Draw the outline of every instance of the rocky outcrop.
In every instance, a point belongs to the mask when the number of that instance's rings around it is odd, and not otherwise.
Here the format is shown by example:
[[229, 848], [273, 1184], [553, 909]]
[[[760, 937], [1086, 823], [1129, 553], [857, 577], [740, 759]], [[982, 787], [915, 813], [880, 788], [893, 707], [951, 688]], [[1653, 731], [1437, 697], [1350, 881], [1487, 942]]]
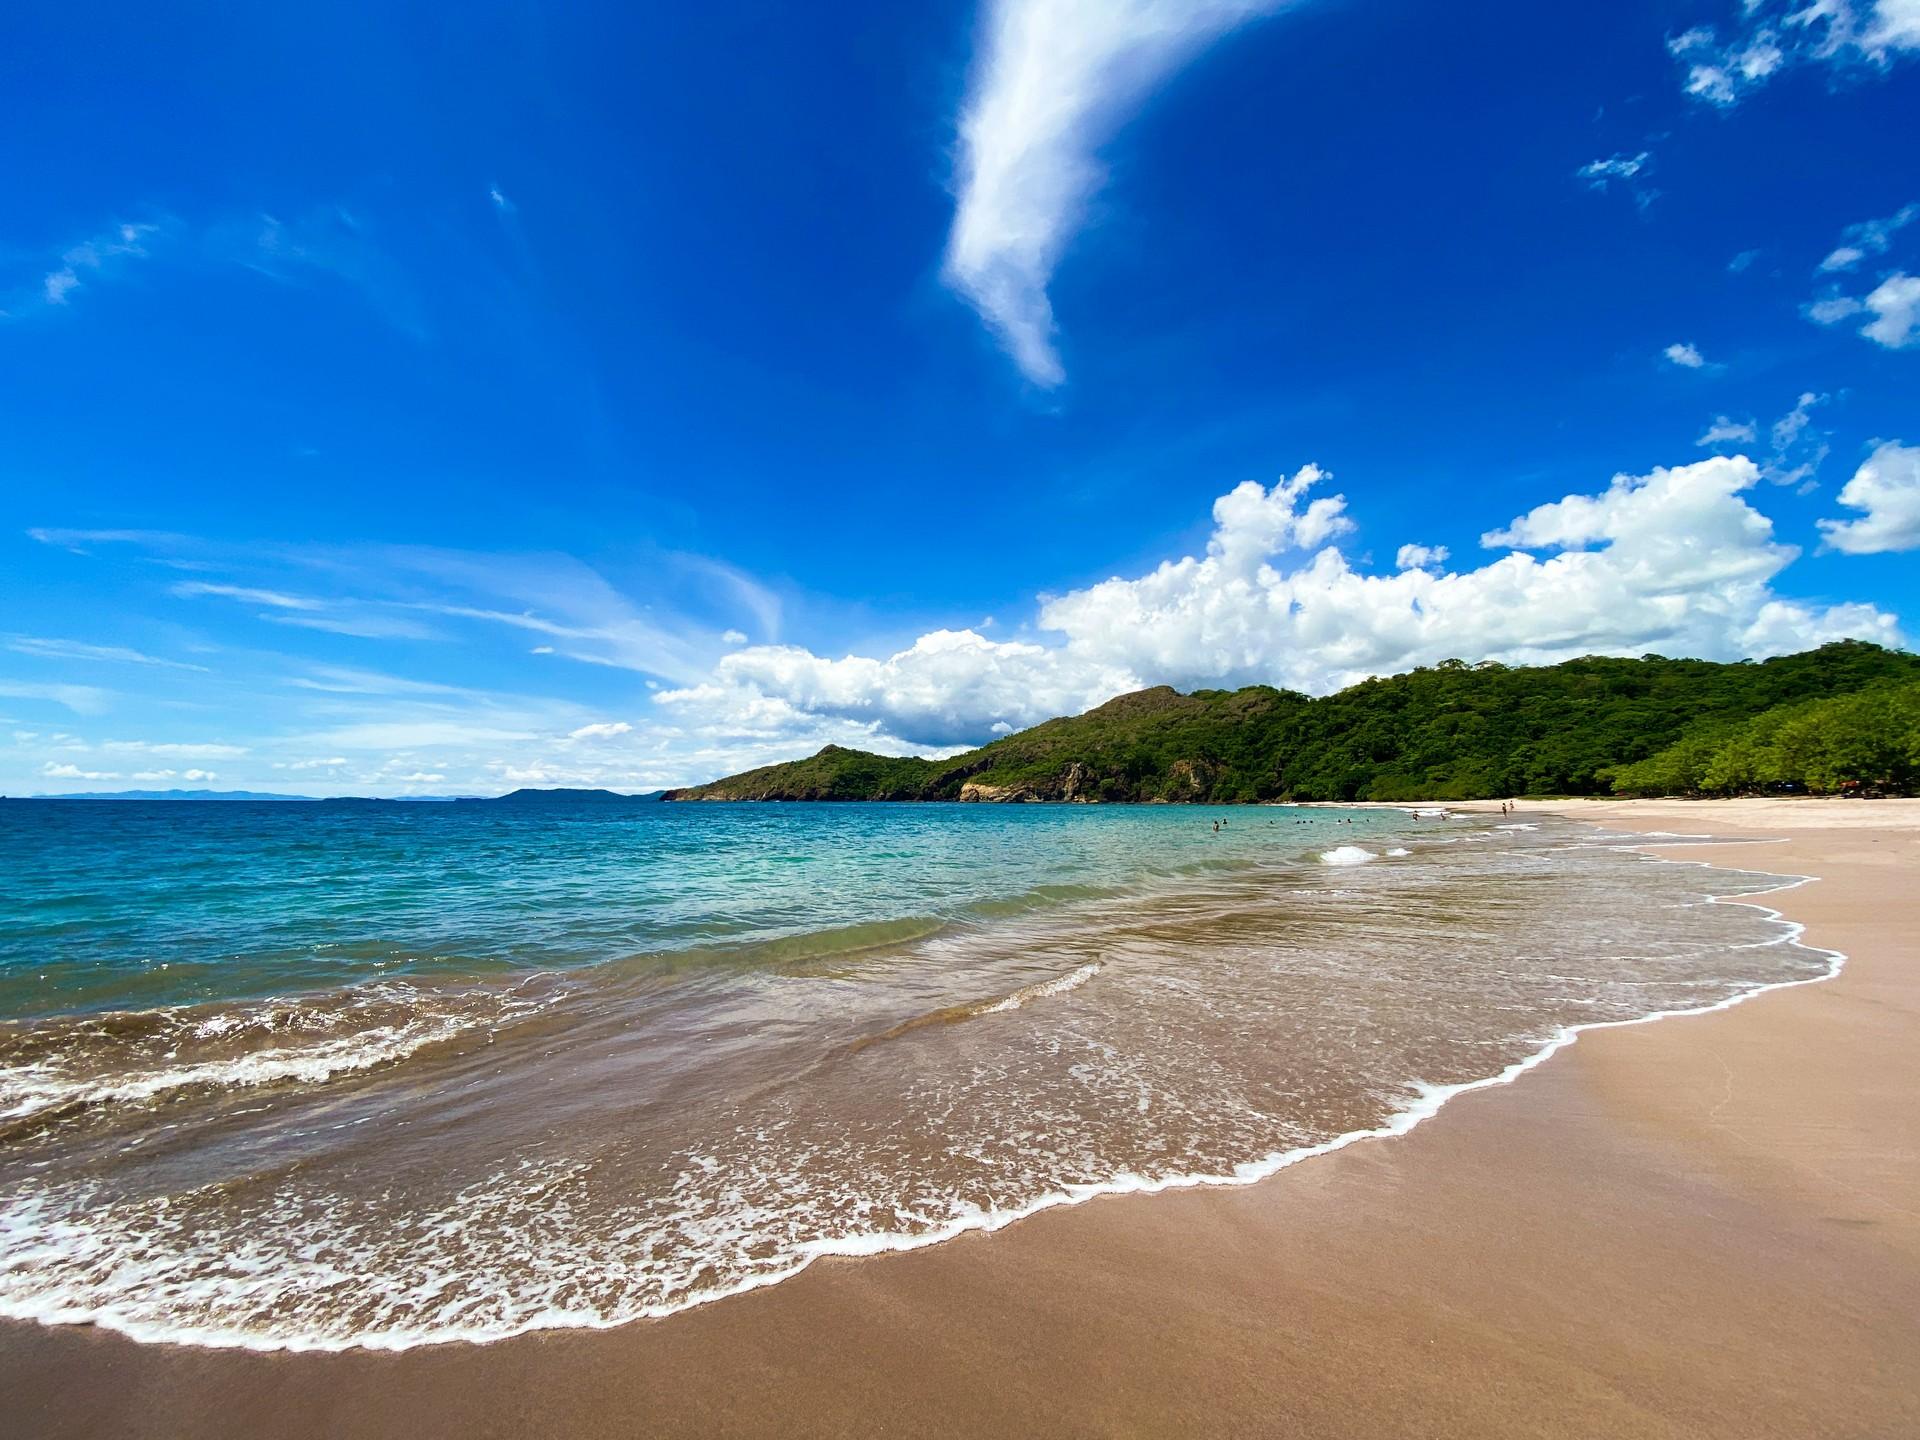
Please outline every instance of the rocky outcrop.
[[1178, 760], [1168, 766], [1168, 798], [1173, 800], [1197, 799], [1210, 793], [1218, 768], [1206, 760]]
[[1046, 798], [1034, 792], [1032, 787], [1024, 784], [1003, 786], [969, 780], [961, 788], [958, 799], [965, 803], [1003, 803], [1034, 802]]

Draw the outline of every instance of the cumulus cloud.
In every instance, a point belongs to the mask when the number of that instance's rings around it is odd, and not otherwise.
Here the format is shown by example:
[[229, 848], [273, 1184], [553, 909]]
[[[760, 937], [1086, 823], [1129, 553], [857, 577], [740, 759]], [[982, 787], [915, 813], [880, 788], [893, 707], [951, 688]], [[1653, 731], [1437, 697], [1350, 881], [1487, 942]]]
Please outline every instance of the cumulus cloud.
[[42, 768], [43, 777], [59, 779], [75, 779], [91, 781], [110, 780], [122, 778], [117, 772], [85, 770], [71, 763], [61, 763], [47, 762]]
[[1859, 329], [1859, 334], [1889, 349], [1903, 349], [1913, 345], [1920, 336], [1920, 277], [1896, 271], [1884, 279], [1875, 289], [1860, 297], [1835, 295], [1811, 303], [1806, 310], [1808, 317], [1818, 324], [1830, 326], [1858, 316], [1871, 317]]
[[1828, 548], [1851, 554], [1869, 554], [1920, 549], [1920, 446], [1907, 446], [1895, 441], [1881, 444], [1838, 493], [1839, 504], [1864, 513], [1856, 520], [1821, 519], [1818, 523]]
[[1505, 552], [1479, 567], [1442, 574], [1415, 565], [1386, 576], [1361, 572], [1332, 543], [1353, 528], [1343, 496], [1307, 497], [1324, 476], [1312, 466], [1269, 488], [1247, 481], [1216, 501], [1207, 551], [1060, 595], [1042, 597], [1037, 627], [1057, 640], [994, 642], [972, 631], [936, 631], [891, 656], [826, 658], [797, 647], [752, 647], [723, 657], [710, 682], [660, 694], [660, 704], [704, 725], [811, 743], [821, 720], [858, 728], [885, 748], [956, 746], [1158, 682], [1185, 688], [1270, 683], [1317, 693], [1450, 656], [1541, 664], [1589, 653], [1638, 654], [1650, 650], [1718, 658], [1778, 653], [1849, 635], [1897, 643], [1896, 617], [1866, 605], [1813, 606], [1779, 597], [1769, 582], [1799, 554], [1744, 497], [1762, 477], [1762, 467], [1745, 456], [1722, 456], [1615, 480], [1599, 494], [1572, 495], [1536, 508], [1483, 535], [1484, 546]]
[[1706, 367], [1708, 363], [1700, 350], [1691, 343], [1675, 343], [1667, 346], [1662, 353], [1666, 360], [1677, 367], [1696, 370]]
[[1055, 321], [1047, 290], [1055, 268], [1106, 176], [1097, 153], [1147, 95], [1208, 44], [1251, 19], [1282, 7], [1285, 0], [988, 0], [979, 52], [959, 120], [955, 184], [957, 203], [943, 268], [946, 281], [974, 307], [1030, 381], [1045, 388], [1059, 385], [1066, 376], [1055, 343]]
[[1428, 546], [1420, 544], [1406, 544], [1399, 547], [1396, 556], [1396, 565], [1400, 570], [1420, 569], [1443, 564], [1450, 554], [1446, 546]]
[[1742, 0], [1724, 35], [1717, 26], [1697, 26], [1669, 40], [1668, 50], [1684, 67], [1683, 89], [1694, 98], [1717, 107], [1731, 107], [1784, 71], [1802, 65], [1823, 65], [1837, 69], [1886, 70], [1898, 60], [1920, 50], [1920, 0]]

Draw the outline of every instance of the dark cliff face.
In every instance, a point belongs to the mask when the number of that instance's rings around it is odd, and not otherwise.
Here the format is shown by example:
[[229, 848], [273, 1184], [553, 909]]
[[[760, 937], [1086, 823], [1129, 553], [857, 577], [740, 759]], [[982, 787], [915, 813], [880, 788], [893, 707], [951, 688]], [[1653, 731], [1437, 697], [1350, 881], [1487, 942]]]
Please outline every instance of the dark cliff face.
[[706, 785], [666, 792], [667, 800], [899, 800], [987, 802], [1232, 803], [1265, 800], [1446, 800], [1525, 794], [1607, 794], [1614, 777], [1682, 742], [1704, 743], [1784, 706], [1920, 681], [1920, 658], [1859, 642], [1839, 642], [1804, 654], [1755, 663], [1593, 657], [1550, 667], [1521, 668], [1450, 661], [1315, 699], [1262, 686], [1184, 694], [1163, 686], [1118, 697], [1082, 715], [1051, 720], [948, 760], [890, 757], [830, 746], [805, 760], [769, 766]]

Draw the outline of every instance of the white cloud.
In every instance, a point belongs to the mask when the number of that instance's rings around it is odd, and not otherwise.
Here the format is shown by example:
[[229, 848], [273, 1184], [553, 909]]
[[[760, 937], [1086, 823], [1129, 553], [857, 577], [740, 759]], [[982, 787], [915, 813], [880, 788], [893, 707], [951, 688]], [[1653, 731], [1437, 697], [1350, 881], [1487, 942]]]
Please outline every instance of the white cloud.
[[1741, 0], [1724, 41], [1715, 27], [1700, 25], [1669, 41], [1668, 49], [1686, 67], [1682, 86], [1689, 95], [1715, 106], [1731, 107], [1791, 67], [1814, 64], [1848, 68], [1885, 70], [1904, 55], [1920, 49], [1920, 0]]
[[85, 780], [89, 781], [112, 780], [121, 778], [117, 772], [84, 770], [71, 763], [60, 763], [48, 762], [42, 766], [42, 775], [48, 778]]
[[121, 223], [64, 251], [57, 266], [45, 274], [40, 285], [40, 297], [48, 306], [65, 306], [87, 278], [100, 274], [125, 261], [146, 257], [145, 240], [157, 230], [155, 225]]
[[1828, 547], [1845, 553], [1866, 554], [1920, 549], [1920, 446], [1907, 446], [1895, 441], [1881, 444], [1842, 488], [1837, 497], [1840, 504], [1865, 513], [1858, 520], [1821, 519], [1818, 523]]
[[621, 722], [599, 722], [583, 725], [569, 732], [568, 738], [572, 740], [609, 739], [629, 734], [634, 728], [629, 722]]
[[1905, 349], [1920, 338], [1920, 276], [1895, 271], [1864, 297], [1832, 296], [1810, 303], [1805, 312], [1815, 323], [1830, 326], [1860, 315], [1872, 316], [1857, 333], [1889, 349]]
[[743, 632], [736, 629], [727, 629], [721, 636], [722, 642], [728, 645], [741, 645], [747, 643], [749, 637]]
[[213, 597], [228, 598], [239, 602], [295, 611], [313, 611], [323, 609], [324, 603], [313, 598], [265, 589], [210, 582], [189, 581], [177, 583], [171, 587], [171, 593], [180, 598]]
[[258, 617], [273, 623], [359, 638], [376, 639], [433, 639], [439, 633], [427, 626], [406, 617], [374, 613], [360, 613], [344, 615], [277, 614], [268, 613]]
[[128, 647], [96, 644], [57, 638], [26, 636], [14, 636], [6, 642], [8, 650], [40, 658], [122, 663], [204, 672], [205, 666], [152, 656]]
[[205, 782], [214, 780], [218, 778], [217, 773], [209, 770], [201, 769], [189, 769], [184, 771], [181, 778], [194, 782]]
[[201, 759], [237, 757], [248, 754], [248, 747], [224, 743], [199, 743], [132, 741], [104, 741], [99, 748], [108, 751], [163, 756], [181, 759]]
[[977, 310], [1030, 381], [1054, 387], [1064, 380], [1047, 289], [1057, 263], [1106, 177], [1097, 153], [1143, 98], [1209, 43], [1251, 19], [1281, 7], [1281, 0], [988, 0], [978, 55], [959, 122], [955, 214], [945, 257], [944, 278]]
[[1895, 272], [1864, 298], [1865, 307], [1874, 317], [1859, 333], [1888, 348], [1907, 348], [1920, 334], [1920, 277]]
[[1666, 347], [1663, 352], [1664, 358], [1675, 366], [1688, 369], [1700, 369], [1706, 367], [1708, 363], [1700, 350], [1691, 343], [1677, 342]]
[[1536, 508], [1483, 536], [1483, 544], [1511, 551], [1475, 569], [1438, 574], [1419, 566], [1388, 575], [1362, 574], [1329, 542], [1352, 528], [1341, 496], [1303, 501], [1321, 473], [1312, 467], [1269, 489], [1249, 481], [1219, 499], [1206, 554], [1165, 562], [1153, 571], [1042, 599], [1038, 626], [1058, 643], [994, 642], [972, 631], [935, 631], [889, 657], [824, 658], [797, 647], [753, 647], [723, 657], [709, 682], [660, 695], [662, 707], [723, 733], [751, 734], [796, 751], [858, 726], [871, 749], [950, 747], [1086, 706], [1151, 683], [1190, 687], [1270, 683], [1315, 692], [1450, 657], [1540, 664], [1589, 653], [1667, 653], [1724, 658], [1802, 648], [1845, 635], [1897, 643], [1895, 617], [1866, 605], [1814, 606], [1781, 598], [1769, 582], [1799, 554], [1743, 496], [1763, 475], [1755, 461], [1735, 455], [1619, 478], [1598, 495], [1574, 495]]
[[1643, 151], [1632, 155], [1621, 153], [1607, 158], [1594, 160], [1578, 168], [1574, 173], [1595, 191], [1607, 192], [1616, 184], [1632, 198], [1637, 208], [1644, 214], [1662, 193], [1649, 183], [1653, 162], [1650, 152]]
[[1577, 177], [1587, 180], [1592, 188], [1605, 191], [1612, 182], [1634, 180], [1647, 169], [1651, 158], [1649, 153], [1644, 151], [1634, 155], [1617, 154], [1609, 158], [1594, 160], [1582, 166], [1575, 172]]
[[1751, 420], [1743, 421], [1723, 415], [1716, 417], [1695, 443], [1703, 448], [1729, 444], [1750, 444], [1757, 438], [1755, 425]]
[[1450, 554], [1446, 546], [1430, 546], [1409, 543], [1399, 547], [1396, 556], [1396, 565], [1400, 570], [1421, 569], [1444, 564]]
[[1824, 272], [1850, 270], [1869, 257], [1883, 255], [1890, 249], [1894, 237], [1899, 231], [1920, 218], [1920, 204], [1909, 204], [1891, 216], [1850, 226], [1843, 232], [1840, 244], [1817, 267]]
[[46, 701], [58, 704], [78, 714], [95, 714], [104, 711], [108, 706], [112, 692], [90, 686], [58, 683], [31, 683], [8, 681], [0, 681], [0, 697]]

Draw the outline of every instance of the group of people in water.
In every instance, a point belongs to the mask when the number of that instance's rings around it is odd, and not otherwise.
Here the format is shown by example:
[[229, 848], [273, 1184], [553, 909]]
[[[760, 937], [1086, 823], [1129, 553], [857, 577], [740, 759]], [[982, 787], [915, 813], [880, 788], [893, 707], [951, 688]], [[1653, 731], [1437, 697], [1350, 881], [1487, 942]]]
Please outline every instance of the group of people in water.
[[[1215, 819], [1212, 823], [1212, 831], [1217, 834], [1228, 825], [1227, 819]], [[1295, 823], [1300, 826], [1313, 823], [1306, 819], [1296, 819]], [[1343, 817], [1339, 823], [1351, 825], [1354, 821], [1349, 817]], [[1271, 827], [1278, 822], [1270, 819], [1268, 823]]]
[[[1443, 808], [1437, 811], [1412, 811], [1412, 818], [1417, 821], [1429, 814], [1437, 814], [1439, 818], [1449, 818], [1446, 810]], [[1516, 810], [1516, 802], [1509, 800], [1503, 800], [1500, 805], [1500, 813], [1504, 817], [1512, 815]], [[1214, 819], [1212, 823], [1212, 831], [1217, 835], [1228, 825], [1227, 819]], [[1300, 825], [1311, 824], [1309, 819], [1296, 819], [1295, 823]], [[1353, 822], [1351, 818], [1343, 817], [1340, 823], [1351, 825]], [[1269, 826], [1276, 825], [1277, 821], [1269, 820]]]

